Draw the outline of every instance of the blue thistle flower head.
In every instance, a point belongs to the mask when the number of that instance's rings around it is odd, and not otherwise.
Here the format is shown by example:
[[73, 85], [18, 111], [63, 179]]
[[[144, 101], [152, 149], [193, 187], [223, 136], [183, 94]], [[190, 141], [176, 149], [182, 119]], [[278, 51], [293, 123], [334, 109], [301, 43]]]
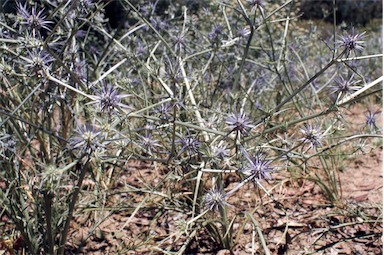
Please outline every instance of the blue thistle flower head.
[[150, 21], [151, 23], [154, 28], [158, 31], [166, 30], [169, 26], [167, 22], [163, 21], [161, 18], [157, 17], [153, 18], [152, 16], [150, 19]]
[[146, 136], [142, 136], [138, 134], [136, 135], [139, 137], [140, 143], [145, 151], [151, 154], [152, 152], [156, 152], [157, 151], [157, 147], [161, 147], [160, 143], [159, 145], [159, 140], [152, 138], [154, 137], [150, 134], [144, 135]]
[[176, 31], [175, 35], [173, 36], [172, 36], [171, 40], [172, 40], [175, 51], [181, 51], [186, 48], [186, 41], [185, 39], [186, 35], [179, 31]]
[[219, 160], [223, 160], [227, 158], [229, 155], [229, 149], [227, 149], [226, 145], [222, 143], [219, 143], [219, 144], [212, 146], [212, 153], [214, 157], [215, 158]]
[[194, 153], [198, 153], [199, 151], [200, 144], [201, 144], [196, 137], [193, 137], [189, 135], [184, 138], [177, 140], [174, 142], [181, 143], [182, 147], [180, 150], [179, 155], [183, 152], [186, 151], [190, 154]]
[[28, 55], [29, 63], [25, 66], [31, 69], [30, 70], [38, 76], [42, 75], [43, 71], [47, 69], [50, 69], [50, 63], [54, 61], [53, 57], [43, 50], [33, 49], [32, 51], [28, 51]]
[[343, 49], [344, 55], [349, 56], [350, 53], [353, 52], [356, 54], [356, 52], [360, 52], [363, 50], [364, 46], [365, 43], [363, 39], [365, 38], [365, 32], [359, 34], [355, 33], [353, 29], [351, 34], [346, 34], [340, 37], [340, 39], [336, 42], [336, 46]]
[[179, 32], [177, 34], [172, 37], [172, 41], [173, 41], [175, 45], [184, 45], [185, 41], [185, 35]]
[[365, 122], [366, 126], [368, 126], [371, 133], [376, 129], [378, 128], [376, 124], [377, 120], [377, 115], [381, 112], [374, 112], [371, 110], [369, 110], [367, 114], [365, 116]]
[[263, 6], [263, 0], [247, 0], [247, 4], [252, 8], [251, 11], [253, 14], [256, 10], [256, 9], [264, 7]]
[[154, 109], [154, 113], [156, 113], [158, 114], [160, 119], [164, 120], [168, 120], [172, 115], [172, 104], [170, 103], [164, 103], [166, 104], [162, 104], [158, 107]]
[[90, 103], [97, 103], [101, 111], [108, 114], [116, 113], [118, 109], [118, 107], [127, 109], [131, 109], [133, 108], [129, 106], [121, 103], [121, 99], [130, 96], [129, 94], [120, 94], [120, 93], [119, 89], [115, 86], [109, 83], [108, 84], [104, 84], [104, 86], [98, 91], [98, 95], [94, 96], [95, 97], [95, 101]]
[[105, 143], [103, 141], [103, 136], [101, 130], [99, 129], [94, 125], [78, 125], [77, 129], [75, 131], [74, 135], [70, 138], [69, 142], [69, 146], [71, 150], [76, 150], [80, 152], [81, 153], [90, 154], [96, 149], [99, 147], [105, 147]]
[[221, 36], [223, 33], [223, 29], [221, 25], [219, 24], [215, 24], [217, 25], [214, 25], [212, 29], [208, 34], [208, 39], [214, 43], [218, 43], [218, 40], [219, 42]]
[[251, 120], [250, 119], [246, 117], [245, 113], [236, 113], [236, 112], [231, 115], [232, 116], [227, 117], [225, 121], [228, 125], [227, 124], [227, 129], [231, 130], [232, 133], [233, 131], [241, 133], [243, 135], [248, 135], [250, 130], [255, 126], [251, 124]]
[[142, 42], [138, 41], [137, 43], [136, 52], [137, 56], [141, 56], [146, 54], [147, 52], [147, 47], [146, 49]]
[[220, 143], [216, 143], [210, 144], [211, 145], [205, 147], [202, 152], [204, 158], [206, 158], [209, 162], [214, 163], [218, 165], [220, 165], [227, 160], [230, 154], [229, 150], [226, 145], [223, 141], [218, 142]]
[[321, 141], [323, 137], [322, 132], [317, 126], [313, 126], [309, 124], [304, 124], [304, 128], [300, 129], [300, 131], [304, 136], [304, 137], [299, 139], [299, 140], [309, 144], [309, 149], [316, 147], [320, 147], [322, 146], [322, 142]]
[[[81, 60], [78, 58], [76, 58], [73, 63], [73, 73], [75, 73], [76, 74], [78, 79], [85, 84], [86, 82], [87, 84], [88, 76], [87, 64], [85, 60]], [[79, 85], [78, 83], [77, 85]]]
[[213, 210], [218, 210], [222, 209], [226, 206], [231, 206], [230, 204], [225, 201], [226, 195], [222, 190], [216, 189], [210, 189], [205, 195], [203, 199], [203, 203], [205, 204], [206, 209]]
[[354, 81], [354, 75], [351, 75], [348, 80], [344, 79], [344, 77], [342, 76], [337, 77], [335, 80], [335, 85], [331, 86], [331, 93], [339, 93], [348, 94], [358, 90], [362, 87], [354, 85], [357, 84], [361, 81], [360, 80]]
[[17, 13], [21, 19], [22, 19], [21, 24], [25, 24], [27, 27], [32, 29], [32, 31], [38, 31], [41, 29], [45, 29], [49, 31], [50, 31], [50, 29], [48, 25], [53, 23], [52, 21], [48, 21], [47, 22], [46, 17], [43, 13], [44, 9], [38, 11], [36, 6], [32, 7], [31, 11], [28, 10], [26, 2], [23, 6], [19, 1], [17, 4]]
[[91, 11], [95, 4], [91, 1], [93, 0], [79, 0], [79, 5], [81, 12], [89, 13]]
[[246, 180], [252, 180], [256, 182], [260, 180], [268, 180], [272, 179], [271, 173], [274, 172], [274, 167], [270, 166], [271, 161], [267, 160], [266, 161], [266, 156], [263, 152], [259, 151], [257, 151], [253, 157], [250, 156], [246, 150], [242, 147], [241, 146], [242, 155], [246, 158], [247, 162], [245, 166], [246, 167], [241, 168], [241, 172], [246, 175]]
[[242, 37], [240, 38], [244, 38], [250, 34], [250, 29], [247, 27], [242, 27], [244, 28], [239, 28], [237, 31], [237, 36]]

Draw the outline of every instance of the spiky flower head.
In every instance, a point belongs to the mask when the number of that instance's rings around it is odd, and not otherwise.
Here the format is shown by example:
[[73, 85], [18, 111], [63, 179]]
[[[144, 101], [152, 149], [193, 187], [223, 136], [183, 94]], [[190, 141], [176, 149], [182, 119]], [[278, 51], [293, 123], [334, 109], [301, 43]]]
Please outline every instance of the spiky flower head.
[[227, 129], [228, 129], [232, 132], [237, 132], [242, 134], [243, 135], [248, 135], [250, 130], [255, 127], [251, 124], [251, 120], [250, 119], [246, 117], [245, 113], [236, 113], [236, 112], [231, 115], [232, 116], [227, 117], [225, 121], [228, 125], [227, 124]]
[[27, 6], [26, 2], [23, 6], [19, 1], [17, 4], [17, 13], [21, 19], [22, 19], [21, 24], [25, 24], [27, 27], [32, 29], [32, 31], [36, 32], [43, 28], [49, 31], [51, 30], [48, 26], [48, 25], [53, 23], [52, 21], [48, 21], [47, 22], [46, 17], [43, 13], [44, 9], [37, 11], [37, 7], [35, 5], [30, 12], [27, 7]]
[[156, 113], [158, 114], [160, 119], [164, 120], [168, 120], [172, 115], [172, 104], [170, 103], [165, 103], [163, 104], [162, 104], [158, 107], [154, 109], [154, 113]]
[[213, 114], [209, 116], [207, 120], [204, 119], [203, 122], [204, 120], [204, 126], [207, 128], [211, 129], [216, 130], [216, 127], [218, 122], [218, 118], [216, 114]]
[[256, 10], [256, 9], [260, 8], [262, 11], [263, 5], [263, 0], [247, 0], [247, 4], [251, 7], [252, 7], [251, 11], [253, 14]]
[[226, 195], [222, 190], [216, 189], [211, 189], [205, 195], [203, 199], [203, 203], [204, 203], [206, 208], [210, 210], [218, 210], [222, 209], [226, 206], [231, 206], [230, 204], [225, 201]]
[[91, 1], [93, 0], [79, 0], [79, 5], [81, 12], [89, 13], [92, 9], [94, 6], [96, 4]]
[[107, 114], [116, 113], [119, 107], [122, 108], [128, 109], [132, 109], [133, 108], [129, 106], [121, 103], [121, 99], [130, 96], [129, 94], [120, 94], [119, 88], [109, 83], [108, 84], [104, 84], [104, 86], [100, 89], [95, 97], [95, 101], [90, 103], [97, 103], [101, 111], [107, 113]]
[[146, 54], [148, 50], [147, 49], [143, 44], [142, 42], [138, 41], [136, 45], [136, 52], [137, 56], [141, 56]]
[[361, 39], [365, 39], [365, 32], [359, 34], [355, 33], [354, 34], [354, 29], [353, 29], [351, 34], [344, 34], [346, 35], [340, 37], [340, 39], [336, 42], [336, 46], [343, 49], [344, 54], [348, 57], [351, 52], [357, 53], [355, 52], [360, 52], [363, 50], [365, 42]]
[[341, 93], [345, 95], [358, 90], [362, 87], [354, 85], [357, 84], [361, 81], [359, 80], [352, 80], [354, 79], [354, 75], [352, 74], [347, 81], [344, 77], [340, 75], [340, 76], [335, 79], [335, 85], [331, 86], [331, 93]]
[[305, 136], [299, 139], [299, 140], [309, 144], [308, 150], [315, 147], [319, 147], [322, 146], [322, 142], [321, 141], [323, 137], [322, 132], [317, 126], [313, 126], [309, 124], [304, 124], [304, 128], [300, 129], [300, 132]]
[[151, 154], [152, 152], [156, 152], [158, 150], [155, 148], [161, 147], [160, 143], [159, 145], [159, 140], [152, 138], [154, 137], [150, 134], [146, 134], [148, 135], [142, 136], [137, 134], [137, 135], [139, 138], [139, 142], [145, 151]]
[[230, 156], [229, 150], [223, 140], [218, 143], [214, 143], [204, 147], [202, 153], [204, 158], [205, 158], [210, 162], [219, 165], [228, 161], [229, 159], [229, 154]]
[[208, 34], [208, 38], [211, 42], [216, 43], [218, 43], [222, 34], [223, 34], [223, 29], [221, 25], [219, 24], [215, 24], [212, 29]]
[[372, 132], [376, 129], [378, 128], [376, 124], [377, 120], [377, 114], [378, 116], [379, 112], [374, 112], [371, 110], [369, 110], [367, 114], [365, 116], [366, 123], [365, 123], [369, 128], [370, 132]]
[[169, 24], [165, 21], [163, 20], [159, 17], [154, 17], [156, 18], [151, 17], [150, 20], [150, 21], [152, 25], [157, 31], [161, 31], [166, 30], [169, 26]]
[[26, 65], [31, 71], [32, 72], [38, 76], [41, 76], [44, 72], [44, 70], [48, 70], [50, 67], [51, 62], [55, 61], [54, 60], [47, 52], [43, 50], [33, 49], [33, 50], [28, 52], [28, 64]]
[[69, 146], [71, 150], [76, 150], [80, 152], [81, 153], [89, 154], [93, 152], [96, 148], [101, 147], [105, 147], [105, 144], [103, 144], [103, 136], [101, 130], [100, 130], [94, 125], [83, 125], [79, 124], [74, 134], [70, 139], [69, 142]]
[[246, 150], [242, 147], [241, 146], [241, 150], [243, 157], [244, 155], [247, 161], [245, 167], [241, 168], [241, 172], [246, 175], [246, 180], [252, 180], [256, 182], [260, 180], [269, 180], [273, 177], [271, 177], [271, 173], [274, 172], [274, 167], [270, 166], [271, 162], [272, 161], [266, 160], [266, 156], [263, 152], [259, 151], [256, 152], [253, 157], [250, 156]]
[[237, 31], [237, 36], [242, 37], [240, 38], [244, 38], [250, 34], [250, 29], [247, 27], [242, 27], [244, 28], [239, 28]]
[[212, 151], [213, 157], [219, 160], [223, 160], [227, 158], [229, 155], [229, 150], [224, 143], [220, 142], [220, 143], [211, 147]]
[[175, 51], [179, 51], [179, 52], [186, 48], [186, 35], [183, 33], [179, 31], [176, 31], [176, 33], [173, 37], [172, 35], [172, 40], [174, 47]]
[[186, 151], [188, 151], [190, 155], [193, 153], [198, 153], [199, 151], [200, 144], [201, 144], [196, 137], [193, 137], [189, 135], [184, 138], [174, 141], [180, 143], [181, 143], [182, 147], [180, 150], [179, 155], [183, 152]]

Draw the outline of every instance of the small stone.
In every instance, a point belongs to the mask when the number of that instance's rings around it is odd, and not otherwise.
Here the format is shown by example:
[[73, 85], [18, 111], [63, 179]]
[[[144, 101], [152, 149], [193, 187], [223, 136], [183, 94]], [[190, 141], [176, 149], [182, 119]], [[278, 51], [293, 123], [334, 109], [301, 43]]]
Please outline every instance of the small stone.
[[253, 230], [252, 229], [252, 225], [250, 223], [246, 223], [244, 226], [244, 230], [247, 231]]
[[230, 253], [231, 255], [230, 250], [222, 249], [224, 250], [217, 251], [219, 252], [215, 255], [230, 255]]
[[252, 249], [252, 243], [247, 243], [245, 246], [245, 250], [244, 248], [245, 252], [246, 252], [250, 254], [256, 252], [259, 248], [258, 243], [255, 243], [253, 248], [253, 252]]

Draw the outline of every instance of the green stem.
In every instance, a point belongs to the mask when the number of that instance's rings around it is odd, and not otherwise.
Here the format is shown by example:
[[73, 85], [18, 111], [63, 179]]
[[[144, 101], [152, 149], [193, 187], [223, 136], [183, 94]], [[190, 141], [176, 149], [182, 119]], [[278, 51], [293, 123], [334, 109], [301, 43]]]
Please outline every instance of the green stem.
[[[81, 171], [80, 176], [78, 180], [78, 182], [73, 192], [72, 198], [69, 205], [68, 214], [63, 231], [61, 237], [57, 254], [62, 255], [64, 254], [65, 248], [65, 243], [66, 243], [69, 231], [70, 223], [73, 217], [74, 210], [78, 199], [82, 184], [88, 169], [88, 166], [90, 158], [88, 157], [85, 163], [82, 167], [78, 166], [77, 168], [81, 168], [80, 171]], [[82, 164], [79, 161], [78, 164]]]
[[325, 115], [329, 114], [329, 113], [334, 111], [334, 107], [332, 106], [322, 112], [304, 117], [297, 120], [295, 120], [278, 125], [275, 126], [268, 129], [266, 129], [262, 132], [257, 134], [258, 135], [251, 136], [244, 139], [243, 138], [243, 142], [247, 142], [265, 134], [273, 132], [280, 129], [285, 129], [288, 127], [296, 124], [302, 122], [319, 117]]
[[45, 191], [47, 190], [43, 191], [44, 201], [45, 216], [46, 220], [47, 228], [47, 241], [48, 245], [47, 250], [48, 248], [48, 254], [52, 254], [53, 255], [54, 251], [54, 233], [52, 223], [52, 201], [53, 195], [51, 191]]
[[242, 55], [242, 57], [239, 69], [236, 76], [234, 83], [235, 88], [239, 88], [241, 87], [239, 83], [241, 75], [244, 65], [250, 46], [254, 33], [255, 28], [254, 25], [246, 13], [244, 11], [240, 13], [242, 14], [242, 15], [250, 29], [250, 34], [248, 38], [246, 46]]

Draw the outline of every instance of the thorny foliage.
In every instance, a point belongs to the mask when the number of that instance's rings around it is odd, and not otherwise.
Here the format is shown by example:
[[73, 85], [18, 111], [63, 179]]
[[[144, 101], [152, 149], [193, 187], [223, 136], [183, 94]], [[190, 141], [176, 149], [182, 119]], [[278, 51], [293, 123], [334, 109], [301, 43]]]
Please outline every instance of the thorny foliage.
[[[84, 176], [91, 176], [100, 186], [108, 168], [110, 179], [117, 169], [124, 169], [128, 160], [149, 160], [167, 165], [170, 186], [177, 180], [194, 194], [192, 201], [186, 203], [170, 194], [164, 193], [166, 208], [178, 206], [191, 217], [204, 210], [220, 211], [222, 218], [228, 204], [225, 199], [250, 180], [258, 187], [281, 171], [299, 169], [305, 178], [311, 166], [310, 158], [331, 155], [335, 138], [353, 136], [341, 116], [352, 101], [341, 101], [379, 77], [380, 63], [375, 56], [357, 60], [360, 55], [370, 56], [381, 52], [380, 42], [370, 39], [370, 33], [336, 30], [337, 38], [319, 41], [319, 31], [303, 32], [299, 29], [292, 29], [284, 36], [286, 16], [295, 16], [295, 6], [284, 2], [250, 1], [245, 5], [212, 2], [197, 10], [184, 8], [178, 3], [170, 3], [165, 12], [157, 1], [133, 5], [128, 1], [66, 1], [52, 0], [17, 3], [9, 13], [0, 13], [0, 77], [1, 81], [0, 118], [0, 179], [7, 183], [0, 193], [1, 206], [12, 219], [23, 236], [26, 247], [31, 254], [63, 254], [69, 226]], [[379, 113], [369, 108], [365, 123], [361, 123], [362, 137], [380, 136], [381, 131], [376, 124]], [[374, 87], [353, 98], [369, 106], [381, 94]], [[123, 16], [117, 29], [105, 10], [109, 4], [121, 9]], [[229, 175], [239, 175], [241, 180], [234, 190], [228, 190], [223, 180]], [[204, 214], [192, 223], [202, 227], [211, 214]], [[95, 192], [95, 206], [100, 206], [104, 192]], [[142, 187], [144, 192], [163, 192], [160, 187]], [[213, 185], [206, 194], [197, 188], [209, 184]], [[211, 172], [215, 181], [209, 182], [207, 172]], [[331, 56], [351, 58], [338, 61]], [[229, 229], [224, 220], [223, 234]], [[232, 243], [219, 238], [225, 246]], [[297, 27], [294, 18], [289, 26]]]

